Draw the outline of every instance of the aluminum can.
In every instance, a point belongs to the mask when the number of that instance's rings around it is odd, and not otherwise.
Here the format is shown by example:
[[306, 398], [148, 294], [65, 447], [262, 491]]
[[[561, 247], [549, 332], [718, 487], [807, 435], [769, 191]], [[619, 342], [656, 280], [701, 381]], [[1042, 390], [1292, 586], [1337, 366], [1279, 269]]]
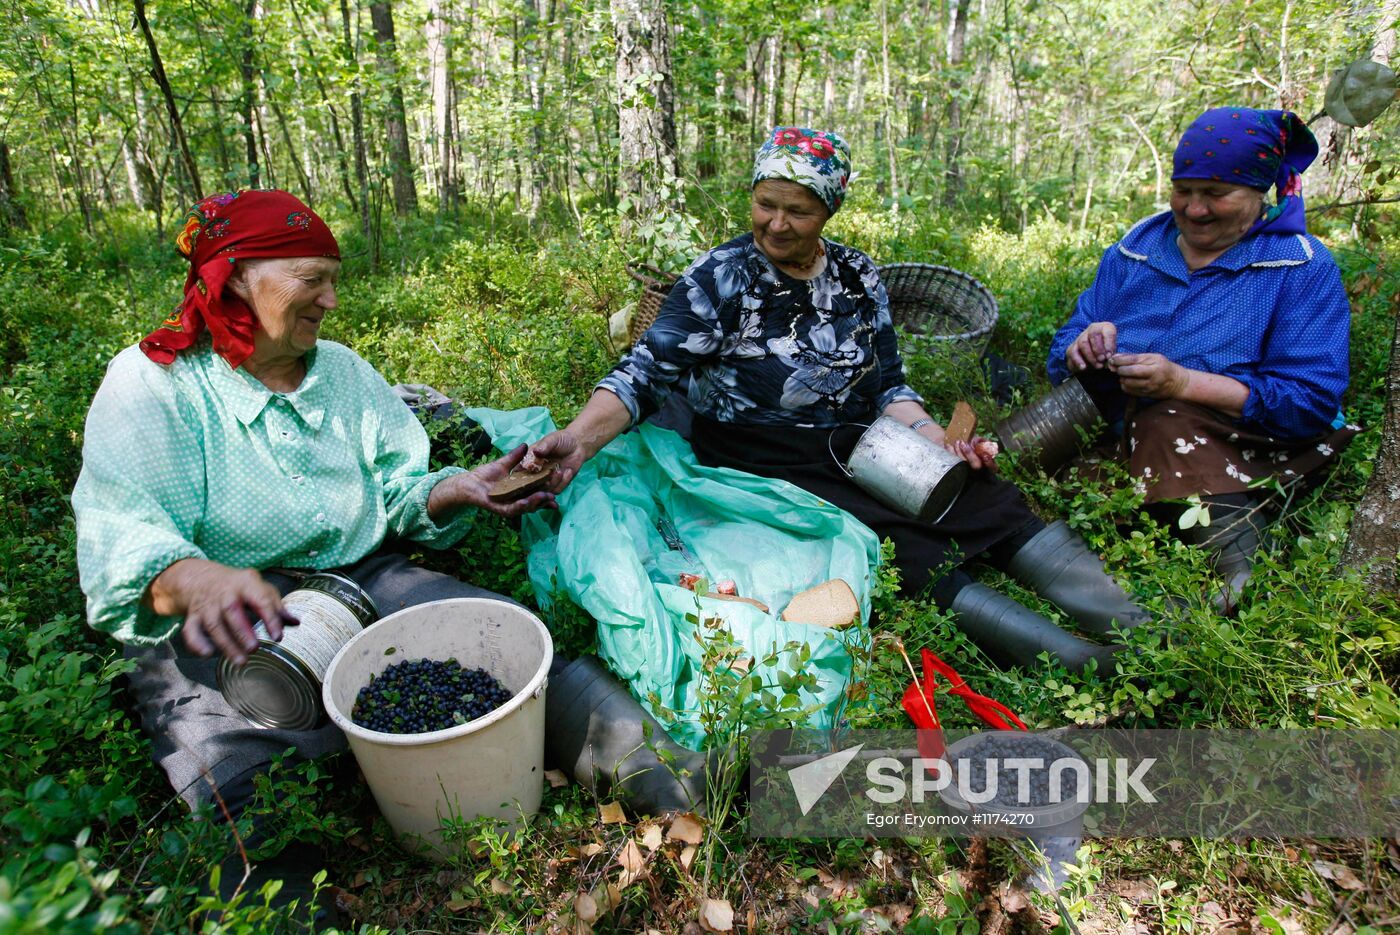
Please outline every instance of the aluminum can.
[[843, 468], [856, 484], [886, 505], [906, 515], [928, 522], [936, 522], [946, 514], [962, 491], [970, 474], [970, 467], [966, 462], [897, 420], [882, 415], [867, 428], [852, 450]]
[[229, 705], [258, 727], [297, 730], [312, 730], [327, 721], [322, 699], [322, 680], [333, 658], [345, 644], [380, 615], [370, 596], [347, 576], [329, 571], [310, 574], [282, 598], [288, 612], [300, 620], [299, 624], [284, 627], [282, 641], [273, 641], [261, 619], [254, 626], [260, 645], [240, 667], [224, 656], [216, 666], [216, 685]]

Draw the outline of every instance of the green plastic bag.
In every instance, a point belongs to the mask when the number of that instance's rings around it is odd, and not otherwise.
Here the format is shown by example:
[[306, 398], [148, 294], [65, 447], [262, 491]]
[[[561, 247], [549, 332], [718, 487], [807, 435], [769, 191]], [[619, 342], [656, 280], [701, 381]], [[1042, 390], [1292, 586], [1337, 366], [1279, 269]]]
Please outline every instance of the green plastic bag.
[[[681, 745], [700, 750], [706, 737], [698, 718], [704, 649], [696, 637], [707, 635], [706, 618], [717, 617], [751, 655], [760, 657], [791, 642], [807, 645], [811, 656], [805, 669], [817, 674], [818, 690], [799, 692], [801, 707], [818, 706], [806, 726], [827, 730], [838, 717], [852, 672], [851, 646], [867, 645], [871, 587], [880, 555], [877, 536], [848, 513], [790, 484], [727, 469], [700, 466], [687, 442], [668, 430], [645, 425], [616, 439], [586, 465], [559, 498], [561, 512], [543, 511], [524, 517], [522, 528], [532, 586], [543, 607], [558, 593], [566, 594], [598, 621], [600, 654]], [[839, 631], [777, 619], [793, 595], [834, 577], [846, 580], [860, 601], [862, 625]], [[535, 441], [555, 428], [546, 409], [507, 411], [469, 408], [465, 413], [482, 424], [500, 450]], [[701, 598], [677, 583], [680, 573], [700, 574], [711, 582], [733, 579], [741, 595], [762, 601], [773, 610], [767, 614], [749, 604]], [[652, 704], [653, 692], [664, 712]]]

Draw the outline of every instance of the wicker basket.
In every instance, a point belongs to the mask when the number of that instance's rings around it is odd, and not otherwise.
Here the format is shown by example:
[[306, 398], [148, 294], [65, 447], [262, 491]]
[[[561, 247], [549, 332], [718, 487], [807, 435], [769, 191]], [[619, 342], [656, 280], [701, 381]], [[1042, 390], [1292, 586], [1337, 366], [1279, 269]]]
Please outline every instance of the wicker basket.
[[917, 263], [897, 263], [880, 267], [879, 272], [889, 296], [893, 321], [911, 336], [920, 350], [940, 350], [979, 356], [985, 351], [998, 318], [998, 305], [992, 293], [976, 279], [960, 271], [945, 266]]
[[627, 269], [628, 275], [643, 286], [643, 294], [637, 301], [635, 314], [629, 327], [629, 338], [633, 345], [654, 322], [661, 307], [678, 277], [648, 264], [629, 264]]

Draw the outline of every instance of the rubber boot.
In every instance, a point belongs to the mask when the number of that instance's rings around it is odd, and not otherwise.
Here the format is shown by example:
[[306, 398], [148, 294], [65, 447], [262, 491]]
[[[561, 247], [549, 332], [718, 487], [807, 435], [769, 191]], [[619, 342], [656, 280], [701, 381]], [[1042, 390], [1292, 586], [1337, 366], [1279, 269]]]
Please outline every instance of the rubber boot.
[[974, 583], [961, 588], [950, 604], [958, 627], [994, 659], [1003, 665], [1032, 666], [1040, 653], [1048, 651], [1071, 671], [1078, 672], [1086, 668], [1091, 660], [1097, 660], [1099, 671], [1107, 672], [1119, 647], [1103, 646], [1085, 641], [1065, 631], [1040, 614], [1023, 606], [1008, 596], [983, 585]]
[[[547, 693], [546, 747], [550, 760], [600, 797], [611, 792], [640, 814], [659, 814], [670, 810], [703, 811], [705, 805], [706, 756], [675, 744], [666, 731], [594, 657], [584, 655], [550, 678]], [[664, 751], [666, 763], [657, 754]]]
[[1215, 601], [1217, 610], [1226, 616], [1234, 613], [1243, 590], [1252, 575], [1253, 560], [1261, 545], [1261, 537], [1269, 523], [1258, 501], [1252, 497], [1232, 495], [1226, 497], [1202, 497], [1201, 502], [1210, 506], [1211, 526], [1196, 525], [1177, 532], [1182, 541], [1210, 552], [1213, 568], [1224, 584]]
[[1016, 552], [1006, 570], [1019, 581], [1067, 613], [1085, 631], [1098, 636], [1111, 636], [1115, 627], [1128, 630], [1148, 622], [1150, 618], [1105, 571], [1102, 561], [1091, 551], [1081, 537], [1060, 520], [1042, 530]]

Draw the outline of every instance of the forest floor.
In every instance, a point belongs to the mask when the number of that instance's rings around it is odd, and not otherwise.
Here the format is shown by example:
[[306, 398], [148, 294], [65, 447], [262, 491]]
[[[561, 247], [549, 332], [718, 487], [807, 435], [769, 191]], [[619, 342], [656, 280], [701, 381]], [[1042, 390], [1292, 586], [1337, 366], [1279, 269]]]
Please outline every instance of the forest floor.
[[[327, 891], [363, 931], [687, 931], [820, 932], [1120, 932], [1379, 933], [1400, 927], [1400, 841], [1089, 839], [1058, 901], [1009, 886], [1021, 873], [1012, 849], [998, 840], [751, 839], [742, 802], [716, 827], [669, 819], [618, 822], [575, 783], [547, 789], [542, 810], [525, 833], [512, 837], [480, 824], [452, 829], [463, 850], [444, 866], [409, 857], [394, 844], [349, 755], [273, 774], [266, 787], [286, 838], [319, 843], [328, 853]], [[68, 498], [79, 465], [83, 418], [109, 358], [166, 313], [183, 275], [174, 256], [133, 219], [113, 218], [117, 236], [97, 245], [63, 229], [0, 244], [0, 350], [7, 364], [0, 414], [0, 608], [0, 731], [8, 740], [0, 775], [0, 931], [170, 931], [203, 926], [226, 931], [290, 931], [293, 923], [247, 895], [231, 906], [198, 895], [220, 850], [220, 822], [190, 820], [173, 800], [127, 705], [120, 649], [84, 626]], [[1113, 672], [1074, 677], [1048, 662], [1023, 671], [997, 669], [930, 604], [883, 596], [855, 726], [907, 728], [899, 701], [909, 677], [897, 645], [935, 648], [981, 692], [1005, 702], [1031, 726], [1399, 728], [1400, 613], [1393, 598], [1336, 569], [1348, 522], [1378, 445], [1384, 371], [1400, 288], [1390, 243], [1325, 232], [1353, 300], [1353, 375], [1347, 417], [1367, 427], [1320, 490], [1299, 501], [1278, 528], [1237, 618], [1225, 621], [1213, 611], [1205, 562], [1141, 516], [1141, 498], [1123, 476], [1049, 478], [1027, 465], [1008, 465], [1038, 511], [1067, 519], [1148, 605], [1187, 638], [1142, 648]], [[430, 383], [475, 406], [548, 406], [561, 423], [575, 412], [615, 357], [605, 344], [607, 315], [636, 296], [623, 270], [627, 254], [602, 220], [546, 235], [496, 213], [397, 229], [380, 271], [366, 270], [351, 236], [339, 310], [327, 318], [322, 336], [350, 345], [393, 382]], [[993, 289], [1003, 309], [992, 349], [1039, 375], [1049, 339], [1092, 276], [1101, 251], [1127, 224], [1086, 231], [1046, 219], [1020, 233], [845, 210], [826, 232], [884, 262], [938, 262], [968, 271]], [[534, 604], [517, 532], [484, 518], [461, 546], [430, 560], [474, 583]], [[942, 419], [957, 398], [970, 398], [986, 425], [1004, 415], [976, 371], [914, 351], [906, 359], [910, 378]], [[566, 606], [546, 615], [562, 650], [586, 651], [592, 622]], [[433, 428], [438, 458], [458, 460], [454, 439]], [[948, 727], [975, 727], [967, 714], [949, 713]]]

